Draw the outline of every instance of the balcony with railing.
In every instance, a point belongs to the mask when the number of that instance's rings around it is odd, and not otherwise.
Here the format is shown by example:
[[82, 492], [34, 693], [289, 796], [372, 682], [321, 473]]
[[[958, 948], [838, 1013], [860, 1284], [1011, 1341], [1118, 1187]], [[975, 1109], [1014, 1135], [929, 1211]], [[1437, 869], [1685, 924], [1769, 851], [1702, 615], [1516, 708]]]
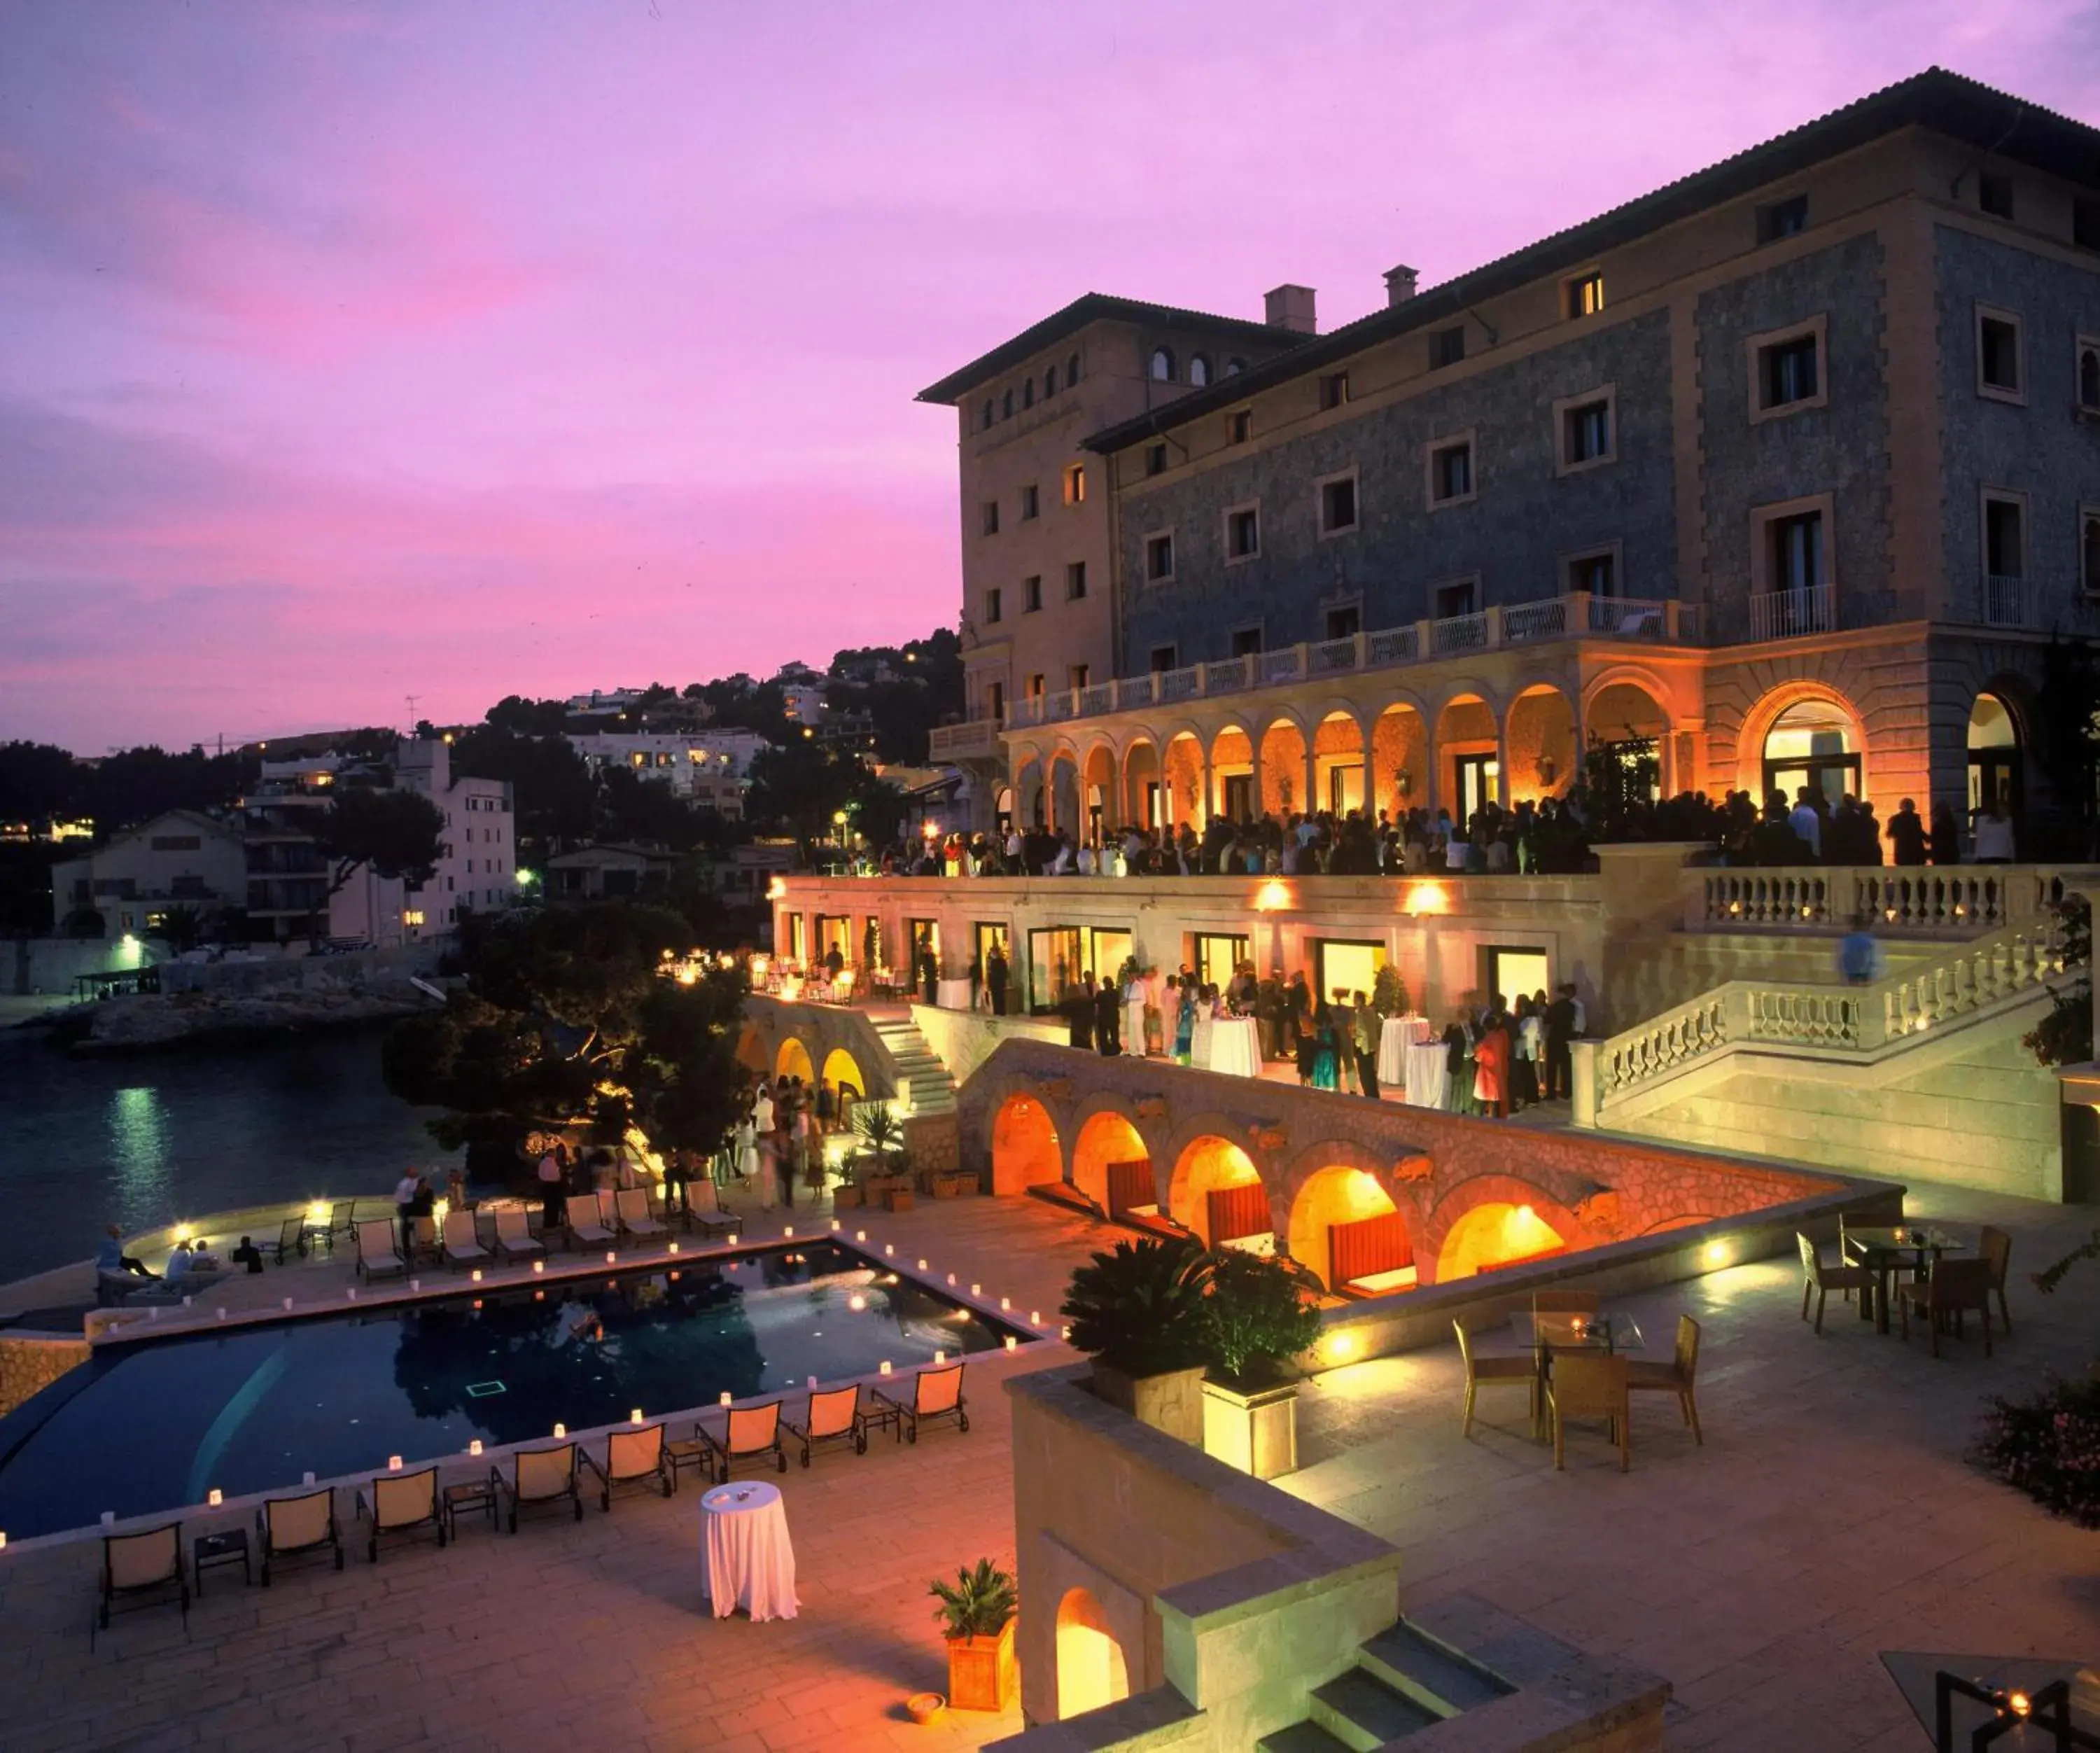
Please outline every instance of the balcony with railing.
[[1754, 594], [1749, 598], [1750, 637], [1754, 642], [1830, 633], [1837, 629], [1838, 621], [1834, 585], [1828, 583], [1811, 587]]
[[[1019, 700], [1012, 708], [1008, 728], [1021, 729], [1145, 708], [1223, 696], [1519, 645], [1528, 646], [1573, 638], [1626, 639], [1652, 643], [1696, 643], [1701, 630], [1697, 606], [1661, 600], [1636, 600], [1572, 593], [1564, 596], [1309, 643], [1298, 644]], [[944, 757], [943, 731], [934, 732], [933, 753]]]
[[2024, 629], [2032, 625], [2030, 618], [2031, 597], [2024, 576], [1988, 573], [1983, 576], [1981, 593], [1981, 624], [1988, 627], [2007, 629]]

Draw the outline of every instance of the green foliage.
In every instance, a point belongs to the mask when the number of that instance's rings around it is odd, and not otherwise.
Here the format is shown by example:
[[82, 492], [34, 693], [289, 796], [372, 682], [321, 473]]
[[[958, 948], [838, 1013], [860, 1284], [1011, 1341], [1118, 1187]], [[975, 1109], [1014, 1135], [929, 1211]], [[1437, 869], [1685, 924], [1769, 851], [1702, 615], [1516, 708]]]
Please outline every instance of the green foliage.
[[2050, 987], [2054, 1008], [2034, 1028], [2022, 1037], [2022, 1042], [2044, 1066], [2089, 1063], [2094, 1058], [2091, 962], [2091, 921], [2089, 907], [2081, 898], [2071, 897], [2054, 907], [2062, 928], [2062, 946], [2067, 968], [2076, 971], [2064, 985]]
[[941, 1603], [933, 1617], [943, 1624], [946, 1636], [951, 1639], [998, 1636], [1018, 1609], [1014, 1576], [998, 1567], [988, 1558], [981, 1558], [974, 1567], [959, 1570], [955, 1585], [935, 1580], [929, 1591]]
[[1210, 1265], [1207, 1252], [1193, 1239], [1164, 1240], [1148, 1238], [1093, 1255], [1089, 1264], [1074, 1269], [1061, 1312], [1070, 1322], [1070, 1344], [1127, 1375], [1140, 1376], [1189, 1367], [1206, 1362], [1207, 1336], [1203, 1304]]
[[1388, 965], [1378, 969], [1370, 1000], [1373, 1009], [1382, 1018], [1406, 1014], [1409, 1006], [1409, 996], [1406, 988], [1396, 968]]
[[1205, 1346], [1213, 1370], [1235, 1385], [1277, 1375], [1284, 1362], [1310, 1348], [1319, 1339], [1321, 1326], [1317, 1284], [1302, 1267], [1286, 1260], [1260, 1257], [1242, 1250], [1222, 1249], [1212, 1255], [1207, 1274], [1209, 1293], [1202, 1304]]
[[452, 769], [458, 775], [510, 783], [514, 789], [521, 864], [537, 861], [562, 846], [587, 838], [593, 832], [596, 791], [582, 757], [560, 736], [558, 720], [552, 735], [522, 735], [495, 720], [498, 709], [491, 709], [491, 725], [470, 730], [460, 737], [452, 751]]
[[1633, 735], [1608, 740], [1592, 734], [1583, 760], [1580, 799], [1593, 841], [1610, 841], [1639, 837], [1633, 825], [1647, 809], [1661, 777], [1655, 739]]
[[485, 724], [496, 731], [513, 738], [559, 737], [565, 730], [567, 714], [566, 702], [559, 700], [534, 700], [514, 694], [506, 696], [485, 713]]
[[2057, 845], [2049, 850], [2054, 855], [2068, 859], [2085, 859], [2093, 854], [2096, 781], [2100, 779], [2100, 647], [2090, 641], [2070, 641], [2053, 636], [2042, 654], [2042, 678], [2033, 716], [2034, 757], [2048, 780], [2049, 793], [2070, 814], [2060, 822], [2050, 824]]
[[852, 1108], [850, 1122], [853, 1131], [866, 1142], [867, 1153], [878, 1169], [903, 1140], [903, 1126], [891, 1102], [878, 1099], [857, 1102]]
[[193, 948], [204, 939], [209, 921], [205, 911], [192, 905], [181, 904], [167, 907], [161, 914], [160, 925], [152, 929], [151, 934], [165, 943], [172, 953], [179, 955]]
[[852, 828], [871, 843], [880, 846], [895, 839], [902, 819], [903, 794], [894, 786], [877, 778], [857, 760], [796, 733], [781, 746], [761, 751], [752, 762], [752, 786], [747, 805], [747, 818], [792, 832], [807, 846], [832, 837], [834, 814], [845, 809], [852, 818]]
[[2100, 1230], [2095, 1230], [2091, 1239], [2042, 1270], [2031, 1274], [2031, 1282], [2040, 1292], [2045, 1295], [2053, 1294], [2063, 1278], [2076, 1265], [2085, 1260], [2100, 1257]]
[[430, 882], [441, 857], [445, 817], [440, 807], [418, 793], [397, 789], [351, 789], [338, 797], [315, 828], [315, 838], [320, 850], [335, 866], [329, 893], [340, 890], [355, 870], [368, 865], [380, 876], [418, 888]]

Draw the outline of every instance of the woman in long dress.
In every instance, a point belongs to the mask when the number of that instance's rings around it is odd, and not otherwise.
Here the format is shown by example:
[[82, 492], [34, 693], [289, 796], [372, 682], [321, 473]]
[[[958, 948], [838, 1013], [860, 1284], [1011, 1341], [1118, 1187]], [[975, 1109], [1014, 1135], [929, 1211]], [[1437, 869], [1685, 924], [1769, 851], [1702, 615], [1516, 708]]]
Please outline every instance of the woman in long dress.
[[1506, 1023], [1498, 1020], [1483, 1027], [1475, 1049], [1476, 1074], [1474, 1095], [1481, 1111], [1500, 1118], [1507, 1116], [1510, 1039]]
[[757, 1131], [752, 1115], [748, 1111], [739, 1123], [735, 1131], [733, 1162], [734, 1170], [740, 1183], [748, 1184], [758, 1169]]
[[1338, 1043], [1334, 1012], [1325, 1000], [1321, 1000], [1313, 1014], [1314, 1027], [1312, 1061], [1310, 1082], [1315, 1088], [1333, 1091], [1338, 1088]]
[[757, 1149], [757, 1177], [761, 1212], [770, 1213], [774, 1209], [778, 1198], [779, 1159], [780, 1133], [768, 1130], [758, 1137]]
[[1197, 1068], [1209, 1069], [1211, 1062], [1211, 1049], [1215, 1015], [1219, 1007], [1216, 987], [1205, 983], [1198, 988], [1189, 1053], [1189, 1062]]
[[[1191, 1064], [1193, 1040], [1197, 1009], [1193, 978], [1181, 982], [1178, 988], [1174, 1036], [1174, 1057], [1180, 1064], [1185, 1066]], [[1176, 990], [1170, 982], [1170, 991]]]

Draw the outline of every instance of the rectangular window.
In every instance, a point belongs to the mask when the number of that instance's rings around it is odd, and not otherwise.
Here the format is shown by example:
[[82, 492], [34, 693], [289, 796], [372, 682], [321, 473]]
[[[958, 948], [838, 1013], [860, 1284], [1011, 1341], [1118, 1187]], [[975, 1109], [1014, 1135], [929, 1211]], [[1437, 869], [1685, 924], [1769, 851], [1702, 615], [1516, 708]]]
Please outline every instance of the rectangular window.
[[1046, 678], [1042, 673], [1035, 673], [1027, 678], [1026, 691], [1029, 699], [1039, 703], [1044, 696]]
[[1228, 510], [1225, 521], [1226, 549], [1228, 561], [1242, 560], [1255, 557], [1260, 552], [1259, 512], [1255, 507], [1242, 507]]
[[1234, 629], [1231, 634], [1231, 656], [1234, 658], [1258, 656], [1263, 650], [1263, 629], [1258, 626]]
[[1328, 609], [1325, 616], [1325, 638], [1329, 641], [1354, 638], [1361, 629], [1361, 611], [1359, 606], [1351, 606]]
[[1074, 463], [1065, 467], [1063, 477], [1063, 497], [1065, 506], [1077, 506], [1083, 503], [1086, 497], [1086, 479], [1084, 465]]
[[1145, 471], [1148, 479], [1164, 473], [1168, 465], [1167, 447], [1163, 442], [1147, 446], [1145, 454]]
[[1815, 398], [1820, 394], [1819, 349], [1815, 334], [1798, 336], [1762, 349], [1759, 363], [1759, 388], [1762, 406], [1767, 409], [1783, 408]]
[[981, 506], [981, 528], [982, 535], [991, 536], [998, 533], [999, 526], [999, 503], [994, 500], [983, 502]]
[[1612, 460], [1614, 453], [1611, 397], [1606, 396], [1578, 400], [1563, 407], [1561, 412], [1562, 472]]
[[1592, 316], [1602, 312], [1605, 302], [1604, 276], [1599, 269], [1570, 279], [1566, 284], [1565, 314], [1571, 320]]
[[1234, 411], [1228, 416], [1228, 444], [1234, 445], [1246, 444], [1251, 438], [1251, 410], [1241, 409]]
[[1004, 723], [1005, 717], [1004, 683], [995, 681], [986, 684], [984, 696], [987, 715], [995, 723]]
[[1992, 578], [2024, 578], [2026, 550], [2023, 503], [2018, 498], [1986, 495], [1983, 504], [1983, 536], [1985, 570]]
[[1152, 673], [1159, 674], [1171, 671], [1177, 667], [1177, 649], [1176, 646], [1169, 644], [1154, 647], [1149, 655], [1149, 668]]
[[1608, 551], [1577, 556], [1569, 560], [1568, 581], [1569, 590], [1587, 592], [1594, 596], [1609, 597], [1617, 594], [1615, 554]]
[[1020, 517], [1022, 521], [1035, 520], [1039, 515], [1039, 490], [1035, 484], [1027, 484], [1021, 488], [1020, 492]]
[[1162, 532], [1147, 538], [1145, 545], [1145, 576], [1148, 581], [1157, 582], [1170, 580], [1174, 576], [1175, 562], [1173, 536], [1171, 532]]
[[1432, 446], [1429, 453], [1429, 499], [1432, 507], [1464, 502], [1473, 498], [1476, 491], [1471, 435]]
[[1347, 372], [1325, 374], [1320, 380], [1320, 406], [1322, 411], [1328, 411], [1344, 405], [1349, 400], [1349, 378]]
[[1065, 569], [1065, 594], [1067, 600], [1079, 600], [1086, 598], [1088, 591], [1086, 562], [1069, 563]]
[[985, 598], [985, 619], [987, 624], [999, 624], [1003, 619], [1003, 590], [997, 586], [986, 589]]
[[2074, 370], [2077, 407], [2085, 414], [2100, 413], [2100, 335], [2079, 334], [2074, 341]]
[[2072, 222], [2072, 241], [2076, 247], [2100, 252], [2100, 199], [2074, 197]]
[[2019, 318], [2011, 313], [1979, 307], [1976, 321], [1976, 353], [1979, 393], [1992, 399], [2018, 402], [2025, 400]]
[[1979, 176], [1978, 183], [1979, 203], [1982, 212], [2009, 221], [2014, 219], [2014, 195], [2012, 179], [2002, 174], [1984, 173]]
[[1824, 581], [1824, 551], [1823, 519], [1820, 510], [1771, 519], [1767, 525], [1769, 547], [1769, 581], [1772, 591], [1800, 594], [1819, 588]]
[[1429, 368], [1433, 370], [1449, 367], [1463, 360], [1466, 351], [1466, 331], [1463, 324], [1432, 332], [1428, 339]]
[[1757, 208], [1756, 221], [1757, 240], [1759, 244], [1767, 244], [1798, 235], [1805, 231], [1807, 222], [1808, 197], [1802, 193]]
[[1069, 687], [1074, 691], [1084, 690], [1089, 684], [1090, 665], [1083, 663], [1070, 665], [1069, 673]]
[[1042, 581], [1039, 575], [1030, 575], [1023, 579], [1023, 612], [1035, 612], [1042, 608]]
[[1355, 529], [1357, 524], [1357, 478], [1352, 475], [1324, 482], [1320, 488], [1320, 524], [1322, 535], [1332, 535]]
[[1478, 580], [1470, 579], [1437, 586], [1434, 592], [1434, 603], [1437, 619], [1449, 619], [1478, 613]]

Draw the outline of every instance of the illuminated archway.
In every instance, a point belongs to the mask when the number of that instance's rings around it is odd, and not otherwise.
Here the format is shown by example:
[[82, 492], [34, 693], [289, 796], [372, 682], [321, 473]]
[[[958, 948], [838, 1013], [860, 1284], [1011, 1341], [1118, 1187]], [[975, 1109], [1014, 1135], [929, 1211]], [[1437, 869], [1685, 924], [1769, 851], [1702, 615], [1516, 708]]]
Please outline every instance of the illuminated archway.
[[1968, 775], [1966, 810], [1971, 816], [1995, 805], [2006, 817], [2017, 822], [2022, 816], [2024, 800], [2023, 737], [2019, 706], [2007, 691], [1995, 683], [1992, 688], [1979, 693], [1972, 708], [1966, 733]]
[[1337, 709], [1328, 713], [1316, 728], [1313, 745], [1313, 807], [1343, 815], [1352, 810], [1364, 810], [1370, 801], [1369, 779], [1362, 730], [1357, 719], [1348, 712]]
[[1168, 744], [1165, 760], [1166, 784], [1162, 827], [1178, 827], [1185, 822], [1201, 830], [1207, 820], [1203, 806], [1204, 762], [1202, 745], [1193, 735], [1185, 731], [1174, 735]]
[[1058, 1605], [1056, 1624], [1057, 1710], [1060, 1720], [1118, 1702], [1130, 1695], [1127, 1662], [1122, 1646], [1110, 1632], [1104, 1610], [1089, 1591], [1078, 1587], [1067, 1591]]
[[1280, 718], [1268, 725], [1261, 739], [1259, 764], [1260, 808], [1281, 818], [1309, 809], [1307, 750], [1304, 735], [1295, 721]]
[[1058, 832], [1072, 834], [1076, 842], [1079, 837], [1080, 821], [1079, 765], [1070, 750], [1060, 750], [1052, 758], [1050, 771], [1049, 827]]
[[1015, 825], [1024, 830], [1041, 826], [1047, 821], [1048, 802], [1043, 780], [1043, 770], [1040, 762], [1031, 757], [1022, 761], [1015, 770], [1013, 789], [1019, 811]]
[[1260, 814], [1260, 801], [1255, 779], [1252, 746], [1246, 731], [1238, 726], [1229, 726], [1220, 731], [1212, 741], [1210, 764], [1213, 811], [1237, 824], [1251, 820]]
[[1123, 799], [1119, 826], [1145, 828], [1158, 825], [1163, 815], [1163, 803], [1158, 795], [1161, 777], [1157, 747], [1149, 740], [1140, 740], [1132, 744], [1126, 753], [1123, 766]]
[[1057, 1182], [1063, 1178], [1061, 1151], [1056, 1126], [1047, 1110], [1031, 1095], [1017, 1093], [1006, 1098], [993, 1119], [991, 1145], [995, 1190], [1000, 1192], [1019, 1191], [1030, 1186]]
[[1095, 744], [1087, 753], [1083, 769], [1082, 836], [1085, 843], [1097, 844], [1104, 835], [1121, 824], [1118, 781], [1114, 750], [1108, 744]]
[[845, 1048], [833, 1049], [825, 1058], [822, 1073], [823, 1081], [831, 1086], [835, 1092], [850, 1094], [858, 1098], [868, 1094], [868, 1084], [854, 1056]]
[[1422, 714], [1410, 705], [1399, 704], [1387, 707], [1374, 723], [1371, 752], [1373, 810], [1387, 810], [1398, 818], [1411, 808], [1425, 806], [1430, 800], [1427, 729]]
[[1551, 685], [1538, 685], [1521, 694], [1509, 709], [1506, 724], [1504, 763], [1507, 800], [1512, 805], [1557, 795], [1577, 777], [1573, 709], [1565, 695]]
[[1395, 1203], [1374, 1176], [1365, 1169], [1339, 1164], [1319, 1169], [1300, 1186], [1292, 1203], [1288, 1226], [1289, 1250], [1293, 1258], [1314, 1273], [1322, 1284], [1331, 1289], [1330, 1232], [1335, 1226], [1396, 1212]]
[[1737, 784], [1762, 804], [1774, 784], [1785, 786], [1789, 805], [1799, 785], [1808, 782], [1807, 768], [1835, 764], [1847, 772], [1838, 781], [1864, 798], [1872, 775], [1867, 769], [1865, 726], [1850, 701], [1820, 680], [1781, 683], [1758, 699], [1745, 715], [1736, 740]]
[[[1150, 1151], [1131, 1121], [1120, 1112], [1105, 1111], [1091, 1115], [1081, 1125], [1072, 1150], [1072, 1183], [1106, 1212], [1115, 1208], [1110, 1195], [1110, 1165], [1148, 1160]], [[1156, 1194], [1140, 1198], [1131, 1197], [1123, 1202], [1123, 1208], [1154, 1203]]]
[[1178, 1223], [1194, 1232], [1207, 1245], [1215, 1245], [1218, 1239], [1211, 1232], [1209, 1194], [1250, 1186], [1260, 1186], [1259, 1172], [1246, 1150], [1229, 1139], [1212, 1134], [1197, 1137], [1184, 1147], [1176, 1159], [1170, 1184], [1168, 1214]]
[[777, 1051], [774, 1070], [774, 1077], [799, 1077], [806, 1086], [814, 1084], [814, 1072], [810, 1055], [801, 1040], [791, 1036], [782, 1042]]
[[1438, 1254], [1436, 1282], [1441, 1283], [1496, 1268], [1565, 1252], [1566, 1239], [1529, 1205], [1489, 1201], [1472, 1208], [1451, 1223]]
[[1437, 806], [1448, 810], [1454, 824], [1462, 828], [1489, 801], [1500, 802], [1503, 797], [1498, 728], [1494, 713], [1483, 696], [1463, 693], [1449, 700], [1438, 714], [1435, 732], [1436, 757], [1438, 765]]

